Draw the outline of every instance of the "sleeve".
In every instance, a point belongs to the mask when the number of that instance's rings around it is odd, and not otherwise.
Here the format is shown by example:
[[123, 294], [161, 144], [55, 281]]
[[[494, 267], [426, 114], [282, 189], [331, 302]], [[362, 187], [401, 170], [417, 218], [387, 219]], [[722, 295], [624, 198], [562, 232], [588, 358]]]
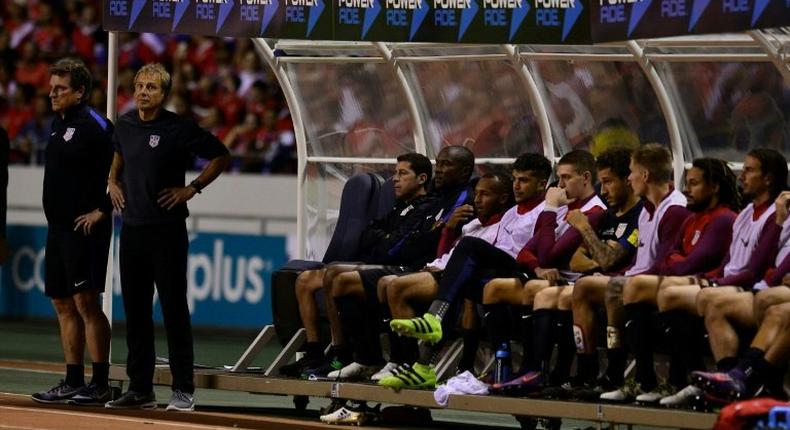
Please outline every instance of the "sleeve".
[[183, 137], [182, 141], [185, 146], [187, 151], [196, 156], [203, 159], [210, 160], [230, 153], [219, 139], [209, 132], [199, 127], [194, 121], [188, 120], [184, 120], [183, 125]]
[[[662, 274], [670, 276], [677, 276], [697, 274], [711, 269], [711, 262], [719, 262], [723, 260], [729, 247], [721, 244], [729, 244], [732, 236], [732, 225], [735, 217], [729, 216], [718, 216], [704, 229], [702, 236], [689, 254], [684, 256], [680, 253], [673, 252], [667, 258]], [[677, 241], [678, 245], [682, 239], [682, 236]]]
[[638, 245], [638, 223], [634, 222], [632, 223], [628, 223], [626, 230], [619, 240], [617, 242], [627, 253], [627, 255], [632, 256], [636, 252]]
[[659, 243], [655, 259], [651, 268], [644, 273], [649, 274], [654, 274], [658, 273], [660, 267], [664, 262], [672, 251], [676, 246], [677, 242], [682, 235], [682, 231], [681, 227], [690, 213], [685, 207], [676, 205], [668, 208], [661, 220], [659, 225], [658, 232], [659, 238], [663, 238]]
[[759, 281], [772, 264], [777, 252], [778, 242], [779, 236], [781, 232], [781, 226], [776, 225], [774, 214], [767, 221], [762, 230], [755, 249], [752, 254], [746, 269], [738, 273], [716, 279], [720, 285], [735, 285], [750, 289], [755, 283]]
[[790, 254], [788, 254], [779, 265], [771, 274], [766, 280], [767, 284], [770, 286], [776, 286], [781, 285], [783, 277], [789, 273], [790, 273]]
[[[541, 235], [541, 241], [538, 250], [538, 259], [540, 267], [547, 268], [562, 268], [567, 267], [573, 254], [583, 241], [581, 234], [575, 228], [569, 228], [558, 240], [554, 241], [554, 232], [551, 228], [551, 241], [545, 239], [545, 235]], [[585, 213], [588, 217], [589, 222], [592, 228], [596, 229], [606, 212], [600, 207], [595, 207]], [[554, 225], [557, 225], [555, 220]]]

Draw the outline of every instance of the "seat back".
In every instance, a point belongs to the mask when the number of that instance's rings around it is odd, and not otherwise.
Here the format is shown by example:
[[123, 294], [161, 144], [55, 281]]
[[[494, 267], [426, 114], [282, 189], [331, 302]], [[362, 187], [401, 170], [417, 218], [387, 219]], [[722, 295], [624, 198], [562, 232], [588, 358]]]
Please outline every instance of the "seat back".
[[363, 173], [351, 177], [345, 184], [341, 195], [340, 208], [336, 225], [328, 247], [322, 260], [325, 263], [336, 261], [351, 261], [358, 258], [358, 247], [361, 234], [371, 220], [376, 218], [380, 192], [382, 188], [383, 179], [373, 173]]

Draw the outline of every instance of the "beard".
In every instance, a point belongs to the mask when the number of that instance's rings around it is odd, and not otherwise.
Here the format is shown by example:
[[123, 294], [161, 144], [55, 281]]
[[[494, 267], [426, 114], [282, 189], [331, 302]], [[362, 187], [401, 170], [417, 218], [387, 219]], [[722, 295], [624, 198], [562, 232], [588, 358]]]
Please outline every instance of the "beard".
[[700, 201], [696, 201], [692, 203], [687, 203], [686, 207], [689, 211], [694, 212], [701, 212], [708, 208], [710, 204], [712, 197], [710, 196], [705, 199]]

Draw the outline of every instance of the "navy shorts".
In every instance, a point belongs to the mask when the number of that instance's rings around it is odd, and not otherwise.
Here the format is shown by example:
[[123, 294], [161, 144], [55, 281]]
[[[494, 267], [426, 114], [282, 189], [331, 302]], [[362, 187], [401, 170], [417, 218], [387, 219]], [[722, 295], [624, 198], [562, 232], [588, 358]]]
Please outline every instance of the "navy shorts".
[[95, 225], [91, 234], [86, 237], [81, 231], [61, 230], [52, 228], [48, 229], [45, 259], [45, 295], [51, 298], [56, 299], [71, 297], [78, 292], [96, 290], [103, 291], [105, 286], [105, 278], [112, 224], [109, 219], [105, 219]]

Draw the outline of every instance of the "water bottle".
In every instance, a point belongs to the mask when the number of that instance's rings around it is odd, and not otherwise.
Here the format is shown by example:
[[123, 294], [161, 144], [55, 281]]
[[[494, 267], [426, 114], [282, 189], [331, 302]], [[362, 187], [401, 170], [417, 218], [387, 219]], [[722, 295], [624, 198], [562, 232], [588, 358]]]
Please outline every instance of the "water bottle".
[[506, 343], [502, 343], [502, 344], [495, 354], [495, 364], [494, 383], [500, 384], [510, 380], [511, 372], [511, 361], [509, 345]]

